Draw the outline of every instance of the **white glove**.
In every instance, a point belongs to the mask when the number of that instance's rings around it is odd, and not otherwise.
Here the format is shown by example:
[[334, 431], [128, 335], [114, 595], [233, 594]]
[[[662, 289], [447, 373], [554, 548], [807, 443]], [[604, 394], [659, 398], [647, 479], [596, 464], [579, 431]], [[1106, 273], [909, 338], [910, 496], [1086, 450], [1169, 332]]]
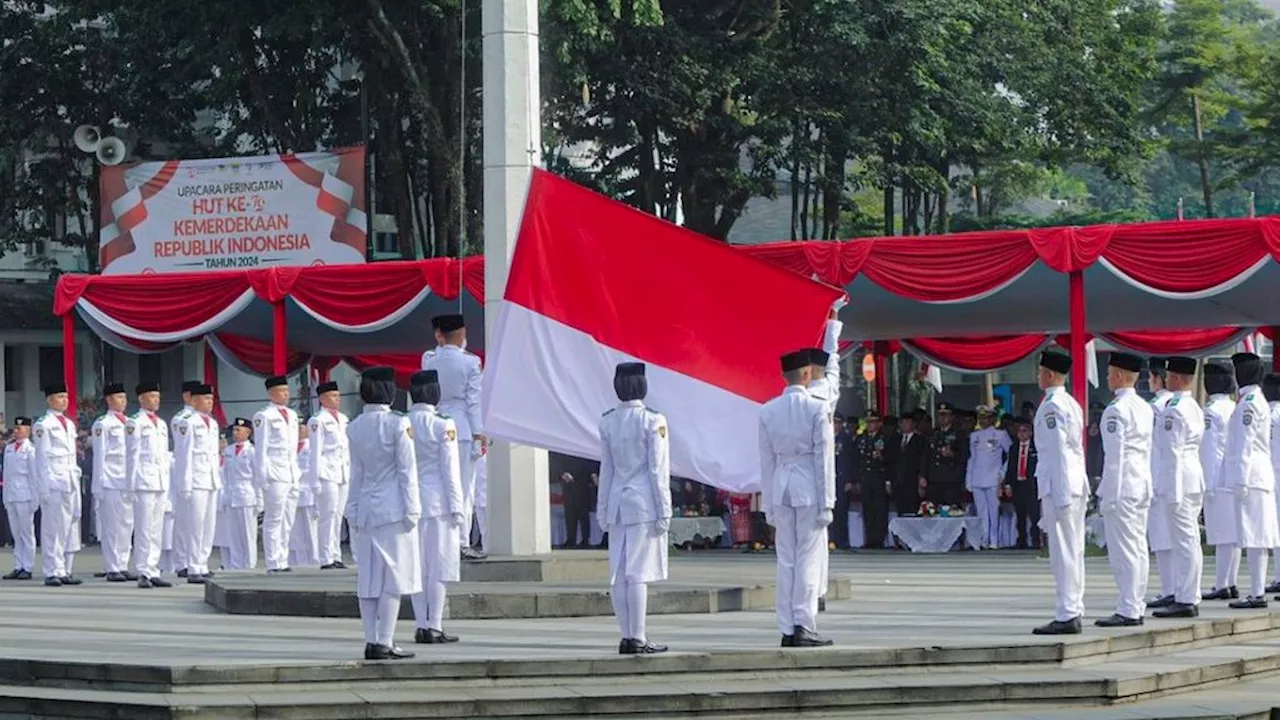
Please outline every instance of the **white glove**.
[[668, 532], [671, 524], [671, 518], [667, 517], [659, 518], [655, 523], [655, 528], [659, 534]]
[[603, 533], [609, 533], [611, 529], [611, 525], [609, 523], [599, 519], [599, 515], [598, 514], [597, 524], [600, 528]]
[[838, 312], [844, 307], [848, 304], [848, 299], [847, 295], [841, 295], [832, 305], [832, 310]]
[[450, 519], [452, 524], [455, 528], [462, 528], [464, 524], [464, 514], [456, 512], [450, 515]]
[[776, 524], [773, 521], [771, 514], [766, 510], [764, 514], [765, 516], [765, 520], [767, 525], [771, 526], [776, 528]]
[[834, 519], [834, 513], [832, 509], [824, 509], [818, 518], [816, 528], [821, 530], [831, 525]]

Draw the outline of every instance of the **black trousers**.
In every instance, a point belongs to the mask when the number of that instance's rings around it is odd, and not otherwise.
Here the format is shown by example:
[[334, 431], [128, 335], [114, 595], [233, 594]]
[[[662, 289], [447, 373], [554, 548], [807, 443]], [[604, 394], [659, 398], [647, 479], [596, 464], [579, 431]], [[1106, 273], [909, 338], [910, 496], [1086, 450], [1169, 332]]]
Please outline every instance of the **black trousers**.
[[1013, 497], [1016, 516], [1018, 547], [1023, 548], [1030, 547], [1039, 549], [1041, 542], [1041, 532], [1039, 526], [1041, 515], [1041, 507], [1035, 483], [1024, 481], [1020, 483], [1014, 483], [1014, 492]]
[[[589, 514], [590, 510], [585, 507], [579, 507], [575, 505], [568, 505], [565, 510], [566, 526], [566, 547], [585, 546], [589, 544], [591, 531]], [[576, 531], [580, 531], [580, 540], [576, 539], [579, 535]]]
[[828, 528], [828, 534], [829, 542], [834, 542], [837, 548], [848, 548], [848, 515], [850, 504], [844, 493], [840, 492], [837, 496], [837, 500], [833, 512], [833, 522]]
[[888, 531], [890, 498], [884, 489], [884, 479], [866, 479], [861, 482], [864, 527], [865, 533], [865, 548], [883, 548]]

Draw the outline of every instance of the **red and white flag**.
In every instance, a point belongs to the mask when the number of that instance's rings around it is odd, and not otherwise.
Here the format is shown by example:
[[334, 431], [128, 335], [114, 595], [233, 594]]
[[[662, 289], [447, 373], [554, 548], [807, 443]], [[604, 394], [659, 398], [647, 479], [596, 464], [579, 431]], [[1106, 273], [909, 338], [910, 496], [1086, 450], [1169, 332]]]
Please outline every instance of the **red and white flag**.
[[666, 415], [669, 424], [672, 473], [735, 492], [754, 491], [759, 482], [758, 408], [783, 390], [778, 357], [798, 348], [820, 346], [828, 310], [844, 292], [742, 254], [729, 246], [671, 224], [542, 171], [535, 170], [484, 376], [483, 408], [487, 435], [590, 459], [600, 458], [598, 420], [618, 403], [612, 385], [616, 363], [635, 361], [647, 363], [648, 406]]

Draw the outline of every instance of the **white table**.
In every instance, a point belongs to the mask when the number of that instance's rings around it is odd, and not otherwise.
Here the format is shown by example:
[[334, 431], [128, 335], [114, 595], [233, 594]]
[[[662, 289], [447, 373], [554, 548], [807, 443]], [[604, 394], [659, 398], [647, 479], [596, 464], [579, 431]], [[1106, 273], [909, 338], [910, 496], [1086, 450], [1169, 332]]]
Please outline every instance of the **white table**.
[[680, 546], [697, 538], [701, 538], [715, 544], [725, 531], [724, 523], [721, 517], [715, 516], [706, 516], [702, 517], [672, 517], [669, 533], [669, 543], [674, 546]]
[[890, 520], [889, 531], [914, 553], [944, 553], [950, 551], [963, 532], [970, 548], [977, 550], [982, 538], [981, 532], [982, 528], [981, 519], [975, 516], [963, 516], [961, 517], [895, 517]]

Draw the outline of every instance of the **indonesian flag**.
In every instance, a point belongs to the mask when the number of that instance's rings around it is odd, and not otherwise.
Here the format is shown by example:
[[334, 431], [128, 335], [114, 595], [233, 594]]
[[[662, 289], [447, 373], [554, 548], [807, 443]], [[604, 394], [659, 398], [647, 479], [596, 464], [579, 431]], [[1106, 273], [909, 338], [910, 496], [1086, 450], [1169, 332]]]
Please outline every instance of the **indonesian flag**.
[[637, 361], [647, 363], [648, 405], [669, 420], [671, 473], [735, 492], [755, 491], [759, 483], [758, 408], [783, 390], [778, 357], [797, 348], [820, 347], [828, 311], [844, 292], [755, 259], [732, 248], [609, 199], [546, 172], [535, 169], [484, 375], [483, 410], [487, 435], [590, 459], [600, 459], [599, 418], [618, 404], [612, 382], [617, 363]]

